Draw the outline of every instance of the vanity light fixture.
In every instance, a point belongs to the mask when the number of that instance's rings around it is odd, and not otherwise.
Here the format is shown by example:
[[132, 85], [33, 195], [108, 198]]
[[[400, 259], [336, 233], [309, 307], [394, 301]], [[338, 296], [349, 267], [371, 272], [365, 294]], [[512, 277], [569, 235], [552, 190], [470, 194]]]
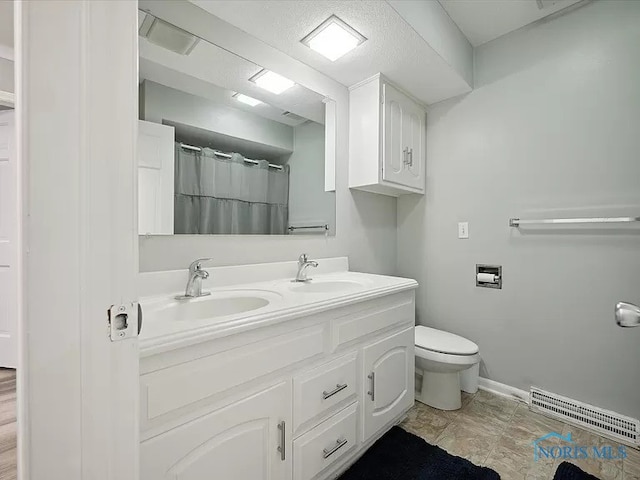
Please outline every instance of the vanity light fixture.
[[262, 103], [264, 102], [240, 93], [235, 93], [233, 96], [236, 100], [240, 102], [248, 105], [253, 107]]
[[250, 80], [260, 87], [270, 92], [278, 95], [295, 85], [295, 83], [287, 78], [268, 70], [264, 69], [249, 79]]
[[367, 40], [366, 38], [350, 26], [334, 15], [332, 15], [315, 29], [311, 33], [301, 40], [302, 43], [332, 61], [335, 61]]

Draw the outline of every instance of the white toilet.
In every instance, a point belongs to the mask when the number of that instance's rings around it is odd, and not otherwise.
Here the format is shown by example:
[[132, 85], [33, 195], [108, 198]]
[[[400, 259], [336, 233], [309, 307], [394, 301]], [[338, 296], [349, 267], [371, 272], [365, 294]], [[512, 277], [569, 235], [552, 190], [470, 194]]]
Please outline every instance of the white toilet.
[[480, 357], [478, 346], [466, 338], [447, 332], [423, 326], [415, 326], [415, 351], [416, 373], [422, 376], [422, 386], [420, 392], [416, 396], [416, 400], [438, 409], [445, 410], [455, 410], [461, 408], [461, 390], [474, 394], [477, 390]]

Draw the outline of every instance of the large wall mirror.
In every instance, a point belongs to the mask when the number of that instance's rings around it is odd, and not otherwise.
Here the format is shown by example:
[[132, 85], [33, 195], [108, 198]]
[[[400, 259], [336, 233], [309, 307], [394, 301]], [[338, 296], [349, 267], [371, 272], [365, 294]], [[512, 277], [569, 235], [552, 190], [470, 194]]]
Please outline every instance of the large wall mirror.
[[328, 98], [173, 25], [170, 21], [139, 11], [139, 234], [144, 235], [202, 234], [247, 234], [260, 235], [335, 234], [335, 193], [326, 189], [325, 164], [327, 158], [332, 159], [335, 131], [328, 131], [327, 124], [335, 130], [334, 108], [327, 108]]

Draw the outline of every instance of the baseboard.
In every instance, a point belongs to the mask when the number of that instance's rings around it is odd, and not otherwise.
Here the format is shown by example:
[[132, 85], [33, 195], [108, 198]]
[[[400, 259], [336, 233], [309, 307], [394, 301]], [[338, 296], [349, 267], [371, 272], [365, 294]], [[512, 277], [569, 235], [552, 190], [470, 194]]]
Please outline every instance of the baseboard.
[[529, 392], [517, 388], [482, 377], [479, 377], [478, 384], [478, 388], [494, 394], [502, 396], [519, 401], [524, 403], [529, 404]]

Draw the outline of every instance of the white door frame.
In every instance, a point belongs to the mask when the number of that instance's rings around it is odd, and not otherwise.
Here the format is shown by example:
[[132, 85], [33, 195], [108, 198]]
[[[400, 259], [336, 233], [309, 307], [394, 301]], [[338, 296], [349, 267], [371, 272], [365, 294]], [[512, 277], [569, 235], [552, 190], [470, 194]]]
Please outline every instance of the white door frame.
[[19, 479], [24, 480], [136, 480], [139, 471], [138, 338], [111, 343], [107, 319], [108, 307], [137, 300], [136, 279], [138, 273], [136, 195], [137, 84], [137, 1], [76, 0], [52, 1], [17, 1], [15, 5], [18, 156], [22, 178], [22, 294], [18, 378]]

